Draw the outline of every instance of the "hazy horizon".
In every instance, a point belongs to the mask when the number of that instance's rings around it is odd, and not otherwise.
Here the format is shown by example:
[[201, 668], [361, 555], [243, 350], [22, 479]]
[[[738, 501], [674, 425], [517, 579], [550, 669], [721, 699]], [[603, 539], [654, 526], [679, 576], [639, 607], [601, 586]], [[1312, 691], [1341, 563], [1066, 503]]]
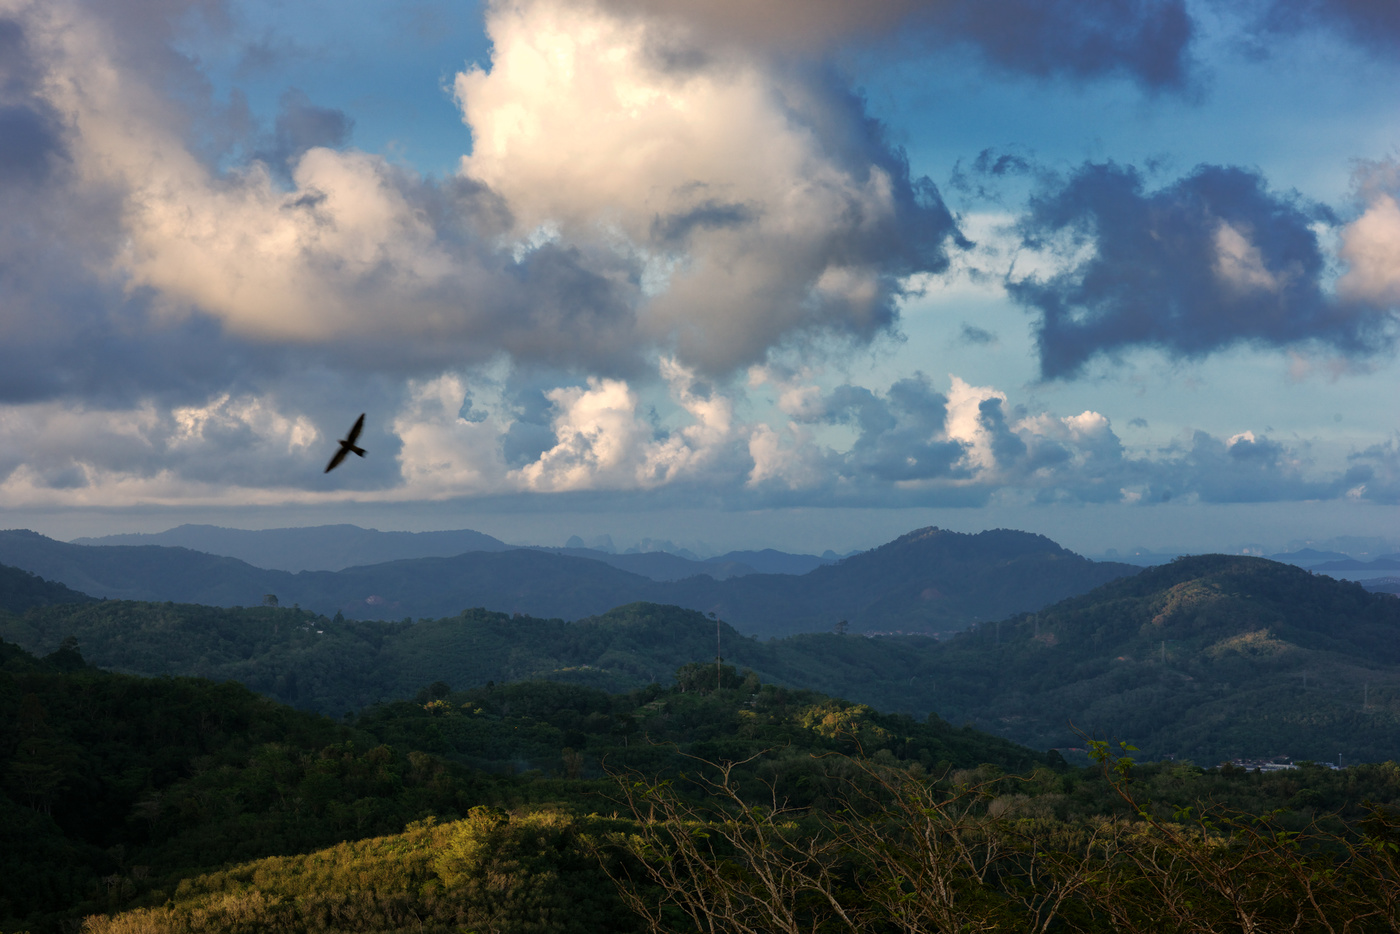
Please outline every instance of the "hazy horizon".
[[[874, 548], [930, 524], [953, 531], [974, 533], [993, 528], [1017, 528], [1013, 526], [961, 527], [933, 522], [878, 534], [866, 544], [841, 547], [811, 544], [785, 548], [771, 542], [782, 538], [770, 536], [762, 541], [729, 538], [724, 546], [677, 529], [676, 534], [627, 535], [604, 528], [566, 532], [562, 538], [511, 538], [508, 525], [501, 526], [502, 535], [477, 526], [445, 525], [441, 527], [397, 528], [355, 522], [331, 523], [232, 525], [222, 522], [185, 522], [163, 525], [157, 522], [146, 528], [106, 532], [53, 535], [36, 528], [40, 533], [66, 541], [135, 534], [156, 535], [187, 525], [251, 531], [305, 528], [346, 524], [382, 532], [431, 532], [472, 531], [490, 535], [509, 545], [527, 547], [570, 547], [571, 539], [582, 539], [583, 547], [625, 553], [631, 551], [692, 551], [700, 560], [732, 552], [770, 548], [780, 551], [819, 555], [828, 552], [845, 554]], [[1344, 553], [1365, 560], [1400, 551], [1400, 538], [1382, 535], [1368, 536], [1342, 535], [1325, 538], [1295, 537], [1280, 541], [1251, 539], [1211, 545], [1159, 544], [1154, 546], [1140, 542], [1099, 547], [1078, 547], [1041, 529], [1016, 529], [1045, 535], [1070, 550], [1100, 559], [1129, 558], [1137, 551], [1160, 555], [1207, 553], [1270, 555], [1296, 551], [1307, 548]], [[793, 541], [817, 542], [813, 537]]]

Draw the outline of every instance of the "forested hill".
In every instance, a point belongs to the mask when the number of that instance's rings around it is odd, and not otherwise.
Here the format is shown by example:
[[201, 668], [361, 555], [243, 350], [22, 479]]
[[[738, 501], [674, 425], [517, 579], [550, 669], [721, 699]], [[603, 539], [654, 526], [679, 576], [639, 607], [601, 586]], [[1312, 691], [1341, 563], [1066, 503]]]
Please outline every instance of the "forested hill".
[[269, 587], [292, 579], [294, 575], [256, 568], [236, 559], [217, 556], [178, 547], [150, 546], [81, 546], [53, 540], [30, 530], [0, 530], [0, 564], [16, 567], [98, 598], [199, 602], [211, 605], [250, 605], [262, 602], [262, 595], [275, 591]]
[[576, 620], [637, 601], [671, 604], [720, 615], [745, 633], [767, 636], [829, 630], [844, 618], [853, 631], [937, 632], [961, 629], [973, 622], [1035, 609], [1139, 569], [1131, 566], [1090, 562], [1035, 534], [999, 530], [970, 535], [924, 528], [879, 548], [802, 575], [755, 574], [719, 581], [704, 575], [673, 582], [658, 582], [591, 560], [526, 549], [466, 553], [455, 557], [409, 559], [343, 570], [292, 573], [260, 569], [235, 559], [161, 546], [83, 546], [54, 541], [29, 531], [0, 531], [0, 560], [98, 597], [233, 606], [257, 606], [268, 595], [331, 617], [338, 612], [355, 619], [392, 619], [453, 616], [466, 607]]
[[340, 723], [292, 710], [233, 684], [181, 678], [142, 678], [97, 671], [70, 644], [42, 659], [0, 640], [0, 797], [0, 931], [74, 930], [81, 916], [142, 903], [160, 905], [180, 891], [182, 878], [235, 861], [301, 853], [334, 843], [400, 831], [410, 821], [466, 817], [472, 807], [509, 808], [545, 804], [584, 812], [598, 808], [603, 763], [665, 777], [694, 766], [688, 755], [748, 759], [766, 748], [783, 750], [765, 764], [765, 778], [796, 803], [821, 795], [822, 757], [855, 749], [936, 772], [987, 763], [1019, 772], [1054, 760], [1004, 741], [938, 721], [918, 722], [809, 692], [776, 688], [726, 668], [718, 690], [712, 665], [681, 672], [678, 685], [619, 695], [563, 684], [497, 684], [454, 694], [444, 685], [426, 685], [415, 702], [378, 707]]
[[107, 601], [36, 609], [20, 617], [0, 617], [0, 636], [41, 654], [53, 651], [65, 638], [75, 638], [89, 661], [104, 668], [145, 675], [181, 675], [234, 680], [287, 704], [336, 716], [377, 702], [408, 698], [425, 684], [441, 681], [459, 689], [492, 682], [545, 678], [622, 692], [666, 680], [682, 665], [715, 659], [717, 629], [725, 662], [755, 671], [764, 681], [826, 692], [889, 710], [923, 715], [933, 709], [927, 673], [939, 643], [920, 637], [880, 639], [818, 634], [761, 643], [689, 609], [653, 604], [633, 604], [573, 623], [473, 609], [449, 618], [394, 623], [330, 619], [297, 608], [218, 608], [198, 605]]
[[1154, 756], [1171, 754], [1211, 763], [1225, 757], [1286, 755], [1321, 760], [1376, 761], [1400, 757], [1400, 598], [1261, 558], [1209, 555], [1181, 558], [1040, 611], [962, 634], [942, 646], [936, 667], [943, 686], [936, 709], [945, 716], [969, 719], [1017, 741], [1040, 747], [1077, 744], [1068, 722], [1092, 733], [1128, 739]]
[[55, 581], [50, 581], [16, 568], [0, 565], [0, 611], [17, 614], [25, 612], [31, 608], [61, 603], [90, 602], [93, 598]]
[[[1177, 560], [1059, 604], [946, 639], [807, 634], [769, 641], [749, 639], [720, 622], [720, 649], [728, 663], [755, 671], [765, 682], [815, 689], [890, 710], [966, 722], [1034, 748], [1082, 746], [1070, 726], [1129, 740], [1151, 755], [1176, 755], [1211, 764], [1235, 756], [1289, 755], [1327, 761], [1400, 760], [1400, 600], [1290, 566], [1252, 557], [1204, 556]], [[714, 659], [717, 623], [695, 611], [655, 604], [634, 604], [571, 623], [481, 610], [412, 623], [335, 620], [297, 609], [262, 607], [239, 609], [108, 601], [35, 608], [20, 617], [0, 617], [0, 634], [38, 652], [50, 652], [67, 636], [75, 636], [90, 661], [122, 671], [232, 678], [285, 702], [335, 715], [375, 702], [406, 697], [423, 684], [439, 680], [459, 689], [494, 681], [541, 677], [623, 692], [667, 677], [677, 666]]]
[[712, 585], [699, 578], [675, 583], [660, 601], [714, 612], [743, 631], [774, 635], [825, 631], [844, 618], [854, 632], [934, 632], [958, 630], [977, 620], [991, 620], [1042, 607], [1140, 570], [1130, 565], [1092, 562], [1037, 534], [1001, 529], [967, 534], [927, 527], [910, 533], [882, 546], [800, 576], [751, 575]]

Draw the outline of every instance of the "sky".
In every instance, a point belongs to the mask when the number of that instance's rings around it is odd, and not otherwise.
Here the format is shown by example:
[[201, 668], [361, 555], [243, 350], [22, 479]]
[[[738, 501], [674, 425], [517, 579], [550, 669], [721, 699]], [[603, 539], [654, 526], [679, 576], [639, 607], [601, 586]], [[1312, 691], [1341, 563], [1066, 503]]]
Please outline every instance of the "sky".
[[[1264, 550], [1340, 541], [1374, 553], [1400, 545], [1400, 9], [1392, 0], [590, 0], [0, 0], [0, 524], [67, 538], [204, 522], [247, 529], [346, 522], [387, 529], [475, 528], [512, 542], [559, 545], [571, 536], [669, 540], [698, 551], [866, 549], [917, 527], [1030, 529], [1078, 550]], [[360, 411], [366, 455], [325, 474], [323, 467]]]

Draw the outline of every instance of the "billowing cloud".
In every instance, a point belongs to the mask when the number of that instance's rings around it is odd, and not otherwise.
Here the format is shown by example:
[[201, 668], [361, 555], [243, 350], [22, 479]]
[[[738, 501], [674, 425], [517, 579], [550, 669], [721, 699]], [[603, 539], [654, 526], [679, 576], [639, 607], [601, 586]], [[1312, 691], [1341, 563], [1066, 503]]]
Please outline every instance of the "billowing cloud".
[[779, 408], [763, 417], [741, 415], [756, 401], [735, 387], [723, 389], [670, 359], [662, 366], [660, 396], [619, 379], [595, 377], [546, 392], [547, 438], [525, 460], [506, 457], [513, 426], [528, 413], [505, 381], [485, 375], [449, 374], [413, 383], [390, 418], [378, 411], [370, 426], [369, 457], [327, 477], [320, 470], [344, 425], [310, 417], [271, 398], [223, 395], [166, 412], [149, 405], [127, 410], [89, 411], [49, 401], [0, 409], [0, 505], [43, 502], [51, 505], [132, 504], [322, 503], [348, 499], [393, 502], [553, 494], [581, 503], [625, 494], [638, 502], [709, 502], [721, 508], [767, 508], [796, 505], [975, 506], [990, 502], [1061, 503], [1266, 502], [1339, 499], [1396, 502], [1397, 457], [1394, 443], [1356, 453], [1341, 473], [1315, 469], [1307, 444], [1286, 444], [1249, 428], [1224, 438], [1197, 431], [1161, 446], [1127, 450], [1106, 415], [1090, 410], [1073, 415], [1028, 410], [994, 387], [974, 385], [952, 375], [941, 392], [923, 374], [897, 381], [882, 392], [846, 383], [828, 389], [800, 380], [759, 379], [747, 392], [776, 395]]
[[1343, 480], [1346, 497], [1353, 500], [1372, 502], [1377, 504], [1400, 505], [1400, 438], [1393, 437], [1387, 442], [1370, 446], [1349, 456], [1349, 466]]
[[1338, 284], [1338, 290], [1344, 299], [1391, 308], [1400, 308], [1400, 202], [1400, 166], [1394, 160], [1363, 165], [1357, 174], [1358, 192], [1364, 204], [1363, 213], [1343, 229], [1340, 256], [1348, 267]]
[[[149, 404], [134, 409], [96, 410], [50, 401], [0, 408], [0, 499], [10, 506], [17, 502], [115, 506], [142, 503], [186, 504], [233, 501], [240, 495], [266, 503], [305, 495], [326, 457], [327, 439], [306, 415], [284, 412], [272, 399], [221, 395], [202, 405], [163, 410]], [[308, 478], [301, 491], [287, 487], [288, 477]]]
[[644, 19], [620, 16], [578, 1], [534, 0], [493, 6], [487, 20], [494, 50], [490, 68], [458, 74], [454, 89], [474, 138], [473, 152], [462, 159], [462, 175], [482, 182], [500, 194], [512, 212], [512, 237], [545, 236], [563, 243], [609, 241], [625, 249], [643, 265], [638, 327], [655, 345], [673, 349], [683, 363], [716, 373], [754, 362], [790, 335], [821, 329], [867, 339], [893, 323], [906, 276], [946, 269], [948, 242], [959, 237], [951, 216], [931, 183], [911, 178], [904, 157], [888, 145], [858, 99], [823, 68], [777, 64], [739, 51], [712, 52], [658, 42], [678, 42]]
[[1201, 501], [1219, 503], [1264, 502], [1330, 499], [1340, 494], [1340, 477], [1309, 475], [1306, 450], [1292, 449], [1264, 435], [1247, 430], [1223, 439], [1198, 431], [1193, 433], [1188, 444], [1174, 446], [1164, 469], [1145, 486], [1144, 495], [1149, 500], [1166, 501], [1174, 496], [1193, 495]]
[[1012, 297], [1037, 313], [1041, 372], [1047, 378], [1075, 377], [1090, 359], [1137, 347], [1152, 347], [1178, 358], [1194, 358], [1241, 343], [1274, 348], [1318, 343], [1346, 354], [1370, 352], [1385, 343], [1394, 318], [1387, 308], [1332, 298], [1322, 287], [1327, 264], [1312, 225], [1331, 216], [1293, 196], [1271, 193], [1258, 173], [1238, 168], [1205, 165], [1171, 185], [1149, 192], [1136, 169], [1110, 164], [1086, 164], [1063, 184], [1035, 198], [1021, 226], [1027, 246], [1077, 257], [1068, 268], [1049, 276], [1033, 275], [1007, 284]]
[[[218, 109], [196, 85], [194, 103], [173, 101], [166, 90], [173, 77], [187, 78], [193, 63], [169, 50], [143, 58], [132, 51], [171, 39], [173, 21], [190, 10], [177, 2], [136, 5], [129, 12], [153, 27], [112, 29], [108, 16], [79, 1], [17, 5], [0, 32], [7, 53], [0, 113], [0, 185], [7, 209], [0, 295], [7, 307], [7, 351], [45, 363], [13, 380], [12, 399], [76, 392], [80, 380], [113, 391], [145, 379], [150, 392], [178, 384], [181, 359], [196, 360], [207, 390], [309, 358], [333, 367], [418, 377], [504, 355], [520, 364], [635, 378], [661, 355], [714, 374], [761, 360], [770, 349], [818, 333], [866, 341], [892, 326], [908, 275], [944, 270], [957, 228], [932, 183], [911, 177], [907, 163], [843, 81], [820, 65], [783, 63], [738, 48], [717, 59], [673, 42], [663, 24], [589, 5], [542, 0], [492, 7], [487, 15], [494, 46], [491, 68], [458, 75], [455, 90], [475, 143], [456, 179], [423, 179], [375, 154], [349, 149], [350, 116], [289, 90], [271, 130], [242, 144], [254, 161], [228, 167], [228, 145], [208, 152], [202, 119]], [[83, 339], [102, 346], [132, 345], [132, 351], [80, 368], [61, 361], [84, 357]], [[217, 20], [219, 6], [209, 3], [199, 14]]]
[[[978, 504], [999, 496], [1044, 501], [1295, 498], [1336, 495], [1341, 479], [1317, 474], [1300, 448], [1253, 434], [1191, 436], [1163, 448], [1126, 450], [1104, 414], [1029, 411], [999, 387], [917, 375], [875, 388], [796, 375], [759, 377], [778, 355], [814, 346], [856, 346], [897, 331], [900, 302], [944, 273], [968, 244], [935, 185], [920, 177], [834, 60], [851, 42], [965, 61], [970, 47], [997, 71], [1074, 80], [1118, 76], [1155, 90], [1188, 85], [1193, 27], [1183, 0], [884, 1], [502, 0], [485, 6], [491, 59], [452, 77], [451, 93], [472, 143], [448, 178], [423, 177], [391, 157], [353, 147], [354, 116], [288, 88], [275, 114], [254, 115], [236, 91], [214, 92], [180, 30], [233, 28], [223, 0], [0, 0], [0, 504], [98, 505], [438, 500], [462, 497], [679, 497], [725, 505]], [[1038, 314], [1043, 374], [1072, 377], [1093, 357], [1143, 345], [1191, 358], [1240, 341], [1279, 346], [1318, 342], [1351, 354], [1380, 344], [1399, 290], [1394, 169], [1374, 166], [1361, 186], [1366, 211], [1342, 231], [1344, 273], [1333, 299], [1315, 226], [1326, 213], [1268, 189], [1254, 172], [1208, 167], [1154, 192], [1129, 168], [1089, 165], [1035, 202], [1021, 233], [1062, 268], [1011, 283], [1012, 295]], [[1379, 447], [1354, 456], [1345, 487], [1359, 498], [1392, 496], [1393, 455]], [[371, 411], [366, 460], [325, 477], [329, 446], [359, 410]], [[987, 175], [1036, 175], [1027, 157], [986, 153], [973, 167]], [[998, 333], [966, 324], [963, 345], [998, 345]]]

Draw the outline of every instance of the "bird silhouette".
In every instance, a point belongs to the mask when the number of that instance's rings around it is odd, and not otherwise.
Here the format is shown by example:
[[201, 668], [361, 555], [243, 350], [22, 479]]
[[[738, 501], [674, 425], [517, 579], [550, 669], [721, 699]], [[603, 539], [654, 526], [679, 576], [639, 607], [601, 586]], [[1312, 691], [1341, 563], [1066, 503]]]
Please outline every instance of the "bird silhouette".
[[366, 415], [362, 413], [349, 431], [346, 438], [339, 441], [340, 447], [325, 468], [325, 473], [328, 473], [342, 462], [351, 451], [362, 458], [365, 454], [365, 450], [355, 445], [355, 442], [362, 431]]

